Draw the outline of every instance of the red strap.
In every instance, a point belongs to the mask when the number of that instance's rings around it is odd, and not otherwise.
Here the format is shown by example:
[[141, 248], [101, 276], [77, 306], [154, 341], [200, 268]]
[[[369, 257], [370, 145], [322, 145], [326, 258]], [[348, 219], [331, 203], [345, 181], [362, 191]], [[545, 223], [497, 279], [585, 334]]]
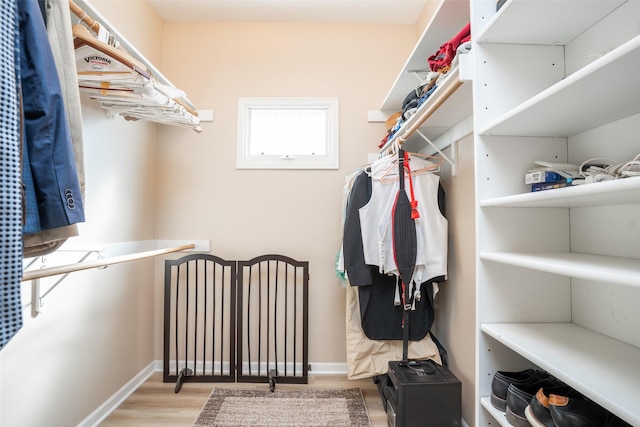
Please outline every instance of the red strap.
[[413, 183], [409, 162], [409, 156], [407, 152], [404, 152], [404, 160], [405, 158], [404, 167], [407, 169], [409, 182], [410, 192], [410, 204], [412, 209], [411, 216], [412, 219], [416, 219], [420, 217], [419, 213], [417, 209], [418, 202], [415, 198], [414, 194]]

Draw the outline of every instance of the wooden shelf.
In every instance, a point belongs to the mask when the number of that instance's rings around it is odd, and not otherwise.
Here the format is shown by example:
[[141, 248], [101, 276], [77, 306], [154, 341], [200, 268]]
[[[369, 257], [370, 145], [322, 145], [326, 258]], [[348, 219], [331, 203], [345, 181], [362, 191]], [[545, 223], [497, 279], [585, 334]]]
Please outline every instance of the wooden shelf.
[[418, 40], [414, 49], [405, 63], [382, 104], [380, 110], [391, 113], [402, 110], [402, 103], [408, 94], [417, 87], [420, 81], [412, 72], [423, 70], [425, 75], [429, 71], [428, 58], [437, 52], [442, 45], [458, 33], [469, 21], [469, 1], [451, 0], [441, 0], [431, 20]]
[[638, 406], [640, 377], [640, 349], [571, 323], [544, 323], [510, 324], [481, 324], [481, 331], [490, 336], [556, 377], [597, 402], [602, 406], [633, 425], [640, 425], [640, 406]]
[[493, 18], [476, 37], [478, 43], [502, 43], [556, 45], [564, 45], [583, 32], [625, 2], [625, 0], [591, 0], [587, 2], [563, 1], [546, 2], [542, 8], [538, 3], [528, 0], [508, 0], [500, 9]]
[[640, 263], [638, 259], [624, 258], [577, 253], [549, 252], [544, 253], [504, 252], [483, 252], [479, 254], [481, 260], [491, 261], [524, 268], [579, 278], [636, 287], [640, 287]]
[[603, 56], [518, 106], [497, 119], [480, 130], [481, 135], [567, 137], [635, 114], [640, 113], [640, 104], [638, 96], [640, 92], [640, 81], [637, 77], [637, 65], [640, 61], [640, 36], [637, 36], [626, 43]]
[[590, 184], [586, 184], [544, 191], [534, 192], [481, 200], [480, 207], [537, 207], [541, 208], [552, 207], [579, 207], [635, 204], [640, 203], [640, 176]]

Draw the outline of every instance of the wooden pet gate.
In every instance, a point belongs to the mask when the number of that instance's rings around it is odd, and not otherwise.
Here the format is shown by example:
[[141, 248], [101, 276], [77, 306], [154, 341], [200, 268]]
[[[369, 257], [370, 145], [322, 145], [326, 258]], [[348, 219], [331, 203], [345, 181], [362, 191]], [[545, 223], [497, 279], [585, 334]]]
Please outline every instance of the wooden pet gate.
[[308, 264], [282, 255], [263, 255], [247, 261], [228, 261], [210, 254], [191, 254], [178, 259], [165, 261], [164, 328], [164, 349], [163, 382], [176, 382], [175, 393], [179, 392], [184, 382], [268, 382], [273, 392], [276, 382], [307, 384], [308, 377]]

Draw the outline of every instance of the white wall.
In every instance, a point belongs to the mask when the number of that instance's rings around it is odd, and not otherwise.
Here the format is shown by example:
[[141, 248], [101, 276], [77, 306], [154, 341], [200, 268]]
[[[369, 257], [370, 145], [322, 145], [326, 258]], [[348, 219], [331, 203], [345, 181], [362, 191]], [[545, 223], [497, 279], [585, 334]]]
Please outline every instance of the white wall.
[[[341, 208], [345, 177], [367, 162], [367, 152], [377, 152], [377, 145], [385, 134], [384, 123], [368, 123], [367, 111], [378, 108], [414, 44], [414, 26], [387, 26], [335, 24], [252, 23], [182, 24], [165, 24], [162, 68], [173, 82], [184, 90], [198, 107], [215, 110], [215, 123], [204, 123], [202, 134], [173, 129], [162, 130], [158, 146], [159, 187], [157, 205], [157, 237], [163, 239], [210, 239], [212, 253], [225, 259], [249, 259], [266, 253], [279, 253], [310, 263], [309, 363], [345, 363], [345, 294], [335, 273], [335, 259], [341, 243]], [[262, 97], [338, 97], [339, 104], [340, 169], [334, 170], [236, 170], [237, 106], [238, 97]], [[161, 307], [156, 306], [156, 357], [161, 357]], [[157, 265], [157, 292], [161, 293], [161, 266]]]
[[442, 165], [441, 182], [445, 191], [446, 214], [449, 224], [448, 280], [440, 286], [440, 291], [437, 297], [437, 309], [433, 332], [447, 349], [449, 356], [449, 367], [462, 384], [462, 418], [473, 426], [475, 403], [475, 231], [474, 207], [475, 203], [474, 189], [475, 179], [473, 134], [457, 142], [454, 156], [451, 147], [444, 152], [448, 157], [455, 157], [456, 175], [452, 175], [452, 169], [446, 162]]

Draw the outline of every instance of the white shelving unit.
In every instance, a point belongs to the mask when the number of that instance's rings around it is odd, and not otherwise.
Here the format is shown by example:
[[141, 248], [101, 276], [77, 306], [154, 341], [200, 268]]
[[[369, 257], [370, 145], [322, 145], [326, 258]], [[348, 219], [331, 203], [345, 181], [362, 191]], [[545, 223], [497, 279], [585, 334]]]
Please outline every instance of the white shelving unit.
[[442, 0], [380, 109], [389, 114], [400, 110], [403, 99], [419, 82], [415, 72], [426, 68], [426, 58], [470, 20], [473, 45], [470, 57], [473, 85], [452, 73], [442, 88], [456, 86], [453, 92], [441, 97], [436, 92], [397, 133], [402, 136], [417, 128], [416, 135], [406, 138], [405, 148], [420, 152], [426, 144], [418, 135], [423, 134], [442, 150], [442, 142], [474, 133], [475, 180], [476, 280], [476, 320], [475, 427], [510, 426], [503, 413], [492, 407], [489, 397], [493, 375], [497, 370], [513, 371], [534, 368], [546, 370], [632, 425], [640, 425], [640, 251], [640, 176], [534, 193], [524, 183], [524, 173], [538, 160], [579, 164], [592, 158], [606, 158], [624, 162], [640, 154], [640, 79], [636, 78], [640, 67], [640, 0], [565, 0], [550, 2], [523, 0], [508, 0], [497, 12], [495, 0]]
[[525, 0], [508, 0], [498, 12], [493, 1], [471, 0], [474, 73], [473, 107], [476, 151], [477, 319], [476, 426], [507, 425], [504, 415], [492, 407], [488, 398], [493, 374], [497, 370], [515, 371], [532, 367], [546, 370], [632, 425], [640, 425], [640, 254], [640, 178], [636, 177], [528, 194], [523, 182], [526, 170], [537, 160], [577, 163], [596, 157], [627, 161], [640, 153], [640, 85], [636, 70], [640, 69], [639, 1], [615, 0], [538, 2]]

